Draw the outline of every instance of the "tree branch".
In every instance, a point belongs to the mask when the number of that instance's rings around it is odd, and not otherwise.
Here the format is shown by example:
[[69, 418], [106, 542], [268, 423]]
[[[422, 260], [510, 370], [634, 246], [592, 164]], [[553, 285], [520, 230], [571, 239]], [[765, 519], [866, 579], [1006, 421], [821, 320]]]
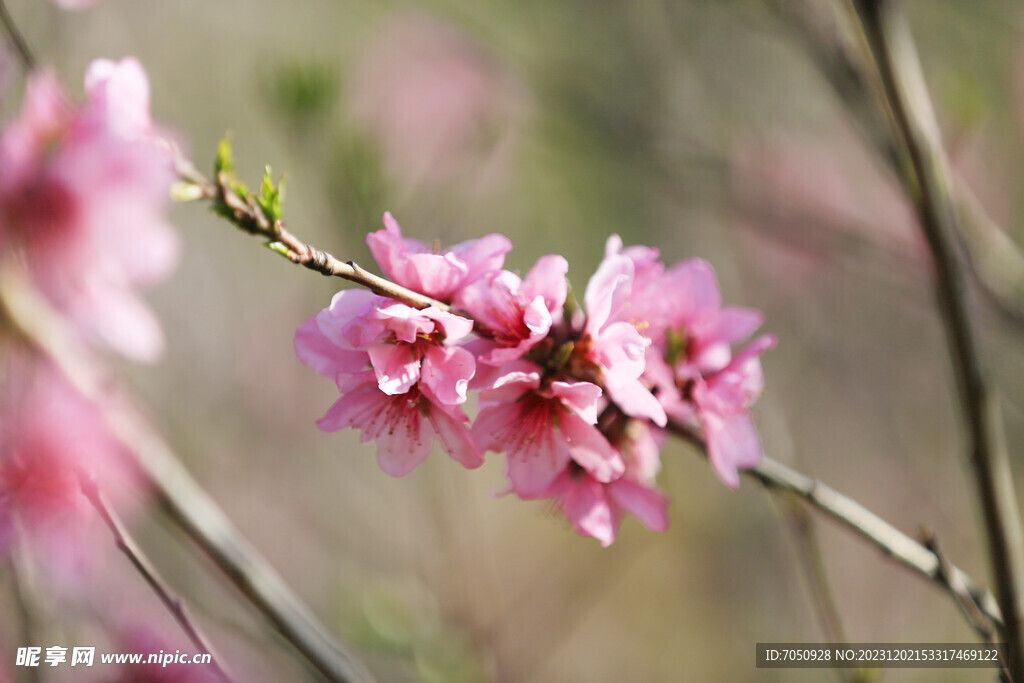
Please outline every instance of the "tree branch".
[[222, 680], [230, 682], [232, 679], [218, 663], [220, 659], [190, 619], [180, 599], [173, 594], [159, 575], [156, 569], [128, 532], [116, 513], [107, 505], [94, 479], [80, 472], [79, 477], [80, 489], [110, 531], [119, 550], [127, 556], [129, 560], [165, 606], [193, 644], [200, 652], [211, 655], [211, 666], [216, 676]]
[[4, 0], [0, 0], [0, 20], [16, 51], [23, 66], [26, 71], [30, 71], [34, 69], [36, 65], [36, 61], [27, 43], [10, 14], [8, 9]]
[[[785, 22], [784, 26], [793, 30], [802, 45], [839, 99], [851, 114], [856, 125], [896, 176], [901, 179], [913, 171], [909, 152], [892, 125], [893, 115], [885, 96], [885, 87], [871, 59], [869, 48], [850, 16], [830, 0], [771, 0], [770, 5]], [[968, 255], [967, 263], [986, 297], [1007, 320], [1018, 326], [1024, 326], [1024, 254], [990, 216], [968, 187], [952, 173], [948, 179], [950, 196], [958, 218], [956, 228]]]
[[937, 122], [922, 75], [909, 27], [895, 0], [854, 0], [854, 7], [878, 67], [897, 130], [909, 154], [913, 171], [901, 175], [905, 189], [915, 204], [922, 230], [930, 249], [936, 269], [936, 291], [945, 326], [969, 439], [969, 455], [981, 504], [999, 604], [1003, 615], [1010, 677], [1024, 682], [1024, 633], [1022, 629], [1021, 592], [1024, 581], [1024, 539], [1005, 442], [998, 397], [989, 387], [980, 362], [976, 334], [968, 310], [966, 285], [956, 250], [958, 219], [951, 192], [953, 185]]
[[0, 270], [0, 329], [5, 324], [27, 342], [45, 354], [77, 390], [100, 407], [111, 431], [134, 457], [134, 462], [153, 489], [158, 501], [176, 523], [214, 562], [236, 587], [311, 664], [329, 680], [354, 683], [374, 680], [360, 661], [336, 643], [332, 635], [322, 626], [257, 550], [247, 542], [222, 511], [190, 475], [167, 445], [126, 400], [116, 392], [116, 385], [84, 346], [78, 343], [62, 319], [41, 296], [32, 291], [14, 264], [5, 264]]
[[270, 221], [252, 197], [243, 198], [232, 188], [230, 180], [226, 173], [219, 173], [215, 181], [210, 181], [188, 161], [180, 158], [176, 161], [178, 177], [195, 190], [185, 190], [185, 196], [189, 199], [211, 199], [229, 209], [231, 223], [246, 232], [263, 238], [267, 246], [292, 262], [329, 277], [338, 277], [363, 286], [377, 294], [388, 297], [412, 307], [420, 309], [432, 306], [448, 311], [450, 307], [446, 304], [404, 287], [367, 271], [353, 261], [341, 261], [329, 253], [318, 249], [302, 241], [285, 228], [282, 220]]

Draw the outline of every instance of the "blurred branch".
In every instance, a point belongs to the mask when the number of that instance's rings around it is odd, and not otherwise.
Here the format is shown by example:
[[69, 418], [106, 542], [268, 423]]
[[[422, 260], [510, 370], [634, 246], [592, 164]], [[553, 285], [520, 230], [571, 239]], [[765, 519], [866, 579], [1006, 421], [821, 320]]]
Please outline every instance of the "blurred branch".
[[78, 391], [101, 407], [112, 433], [125, 445], [164, 509], [177, 524], [215, 563], [236, 587], [321, 674], [331, 681], [361, 682], [374, 680], [361, 663], [338, 645], [258, 551], [248, 543], [212, 499], [191, 476], [171, 450], [126, 399], [116, 393], [116, 385], [82, 344], [78, 343], [64, 322], [46, 301], [28, 287], [23, 276], [10, 264], [0, 269], [0, 327], [7, 326], [48, 357]]
[[178, 623], [194, 646], [202, 653], [211, 655], [211, 667], [217, 677], [227, 682], [232, 680], [219, 663], [220, 659], [190, 619], [180, 599], [173, 594], [159, 575], [156, 569], [128, 532], [116, 513], [107, 505], [94, 479], [83, 473], [79, 473], [80, 489], [112, 534], [116, 545], [127, 557]]
[[967, 292], [956, 249], [958, 218], [952, 194], [953, 183], [937, 122], [920, 67], [910, 29], [895, 0], [854, 0], [854, 8], [877, 64], [898, 133], [908, 150], [913, 171], [900, 175], [907, 192], [915, 204], [922, 229], [931, 251], [936, 270], [936, 287], [969, 434], [969, 454], [979, 494], [1007, 643], [1009, 675], [1015, 680], [1024, 681], [1024, 628], [1021, 601], [1024, 584], [1024, 539], [1005, 442], [998, 396], [989, 386], [980, 363], [976, 334], [968, 309]]
[[[770, 5], [784, 21], [784, 25], [795, 33], [806, 52], [851, 114], [863, 135], [867, 138], [897, 177], [904, 178], [914, 170], [909, 151], [893, 127], [894, 115], [884, 95], [885, 87], [877, 70], [871, 60], [864, 36], [851, 25], [849, 14], [842, 11], [841, 3], [822, 0], [770, 0]], [[957, 232], [967, 251], [968, 263], [984, 294], [1009, 321], [1024, 327], [1024, 256], [1016, 245], [986, 212], [972, 192], [950, 171], [948, 175], [950, 200], [958, 217]]]
[[34, 69], [36, 65], [36, 61], [27, 43], [10, 14], [6, 6], [5, 0], [0, 0], [0, 20], [16, 51], [23, 66], [26, 71], [30, 71]]
[[343, 262], [333, 256], [302, 241], [285, 228], [281, 220], [270, 220], [252, 196], [242, 197], [233, 187], [227, 174], [222, 172], [217, 174], [216, 182], [208, 180], [189, 161], [179, 158], [177, 162], [177, 172], [180, 179], [193, 188], [183, 190], [189, 199], [211, 199], [225, 207], [234, 225], [245, 232], [264, 238], [268, 247], [293, 262], [326, 276], [339, 277], [363, 286], [378, 294], [419, 309], [433, 306], [448, 311], [448, 305], [406, 288], [367, 271], [353, 261]]
[[[10, 590], [15, 610], [18, 620], [18, 636], [23, 644], [30, 645], [36, 642], [37, 629], [36, 628], [34, 611], [26, 594], [26, 588], [23, 584], [21, 573], [22, 568], [19, 564], [17, 556], [20, 552], [21, 548], [13, 548], [8, 550], [8, 555], [6, 564], [10, 583]], [[34, 683], [41, 679], [39, 671], [36, 667], [26, 667], [24, 680]]]
[[[789, 531], [794, 543], [799, 563], [802, 569], [814, 611], [817, 616], [826, 642], [844, 644], [848, 642], [839, 611], [829, 581], [813, 519], [807, 509], [794, 500], [781, 500], [780, 505], [785, 528]], [[859, 680], [859, 671], [836, 667], [835, 672], [840, 681], [848, 681], [853, 682]]]

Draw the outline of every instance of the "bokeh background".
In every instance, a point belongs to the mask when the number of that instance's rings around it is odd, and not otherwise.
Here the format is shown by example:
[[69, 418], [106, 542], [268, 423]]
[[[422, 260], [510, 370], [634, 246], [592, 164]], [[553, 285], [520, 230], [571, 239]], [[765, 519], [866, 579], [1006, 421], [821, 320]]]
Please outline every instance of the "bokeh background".
[[[11, 0], [8, 4], [42, 61], [54, 65], [76, 94], [89, 59], [136, 55], [150, 73], [154, 118], [177, 133], [200, 168], [210, 168], [217, 140], [230, 130], [241, 176], [255, 184], [265, 163], [287, 174], [286, 220], [297, 234], [339, 256], [372, 265], [363, 239], [390, 209], [411, 237], [448, 244], [497, 231], [515, 243], [506, 266], [525, 271], [544, 253], [566, 254], [573, 286], [580, 292], [600, 259], [607, 235], [659, 247], [666, 262], [699, 255], [715, 264], [727, 303], [761, 308], [780, 345], [763, 358], [768, 388], [756, 411], [766, 451], [853, 497], [914, 536], [923, 524], [937, 533], [952, 560], [988, 583], [984, 546], [942, 330], [931, 293], [927, 258], [905, 197], [771, 1], [719, 0], [331, 2], [327, 0], [105, 0], [89, 10], [65, 13], [39, 0]], [[549, 506], [501, 496], [503, 465], [493, 454], [481, 470], [467, 472], [438, 452], [404, 480], [387, 477], [356, 433], [322, 434], [313, 425], [334, 399], [335, 388], [296, 361], [292, 333], [343, 285], [291, 266], [198, 205], [174, 211], [185, 248], [175, 277], [150, 292], [168, 337], [168, 354], [157, 367], [118, 366], [140, 401], [197, 478], [308, 604], [385, 681], [818, 681], [836, 677], [829, 671], [756, 670], [755, 642], [824, 641], [785, 509], [751, 480], [730, 492], [690, 447], [668, 444], [659, 483], [672, 496], [670, 531], [657, 535], [629, 518], [611, 549], [577, 535]], [[1011, 0], [907, 2], [919, 50], [955, 167], [1012, 239], [1024, 243], [1024, 11]], [[853, 642], [973, 641], [974, 637], [950, 598], [824, 521], [815, 528], [846, 636]], [[311, 675], [204, 559], [159, 516], [142, 511], [133, 521], [138, 537], [234, 670], [253, 680], [298, 680]], [[1012, 454], [1024, 441], [1024, 331], [975, 296], [985, 358], [1003, 396]], [[163, 622], [169, 641], [190, 649], [112, 546], [110, 568], [90, 586], [109, 609]], [[56, 603], [39, 626], [51, 633], [88, 633], [90, 612]], [[876, 678], [885, 681], [992, 680], [984, 671], [889, 670]], [[20, 75], [7, 64], [5, 111], [16, 106]], [[13, 643], [14, 620], [0, 630]]]

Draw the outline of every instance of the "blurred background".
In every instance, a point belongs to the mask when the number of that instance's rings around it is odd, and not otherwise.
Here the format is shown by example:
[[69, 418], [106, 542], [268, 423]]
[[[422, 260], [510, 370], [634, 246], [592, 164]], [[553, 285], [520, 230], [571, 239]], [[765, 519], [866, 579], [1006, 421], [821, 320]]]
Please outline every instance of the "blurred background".
[[[151, 76], [153, 118], [176, 132], [201, 170], [211, 168], [217, 140], [230, 130], [240, 177], [255, 185], [266, 163], [287, 174], [286, 220], [296, 234], [342, 258], [373, 266], [363, 239], [390, 209], [409, 237], [448, 244], [498, 231], [515, 243], [505, 265], [524, 272], [544, 253], [566, 254], [573, 286], [582, 291], [611, 233], [660, 248], [666, 262], [699, 255], [715, 264], [726, 303], [761, 308], [779, 347], [763, 357], [768, 388], [756, 412], [766, 452], [850, 495], [912, 536], [932, 528], [952, 560], [985, 584], [989, 576], [943, 333], [931, 292], [927, 257], [901, 189], [820, 72], [779, 1], [733, 0], [331, 2], [327, 0], [106, 0], [87, 10], [65, 13], [37, 0], [7, 3], [42, 61], [55, 65], [76, 96], [91, 58], [137, 55]], [[385, 476], [356, 433], [321, 434], [314, 425], [336, 396], [335, 388], [300, 364], [291, 350], [294, 328], [328, 303], [340, 284], [291, 266], [196, 204], [173, 212], [185, 245], [181, 267], [149, 296], [164, 324], [169, 350], [160, 366], [119, 368], [190, 470], [325, 623], [385, 681], [818, 681], [834, 672], [754, 669], [755, 642], [828, 641], [816, 615], [786, 509], [751, 480], [730, 492], [689, 446], [668, 444], [659, 483], [672, 496], [670, 531], [654, 534], [629, 517], [612, 548], [578, 536], [549, 506], [502, 497], [503, 462], [493, 454], [481, 470], [468, 472], [438, 452], [404, 480]], [[939, 0], [906, 4], [953, 163], [990, 213], [1018, 244], [1024, 243], [1024, 12], [1012, 0]], [[838, 528], [817, 524], [825, 567], [847, 638], [855, 642], [971, 642], [975, 636], [949, 598]], [[137, 515], [136, 534], [233, 670], [253, 680], [297, 680], [310, 674], [205, 560], [160, 515]], [[1024, 442], [1024, 330], [975, 295], [986, 361], [1004, 398], [1011, 454]], [[111, 611], [131, 610], [162, 625], [173, 648], [190, 649], [143, 584], [111, 546], [109, 566], [92, 588]], [[994, 680], [990, 671], [881, 671], [885, 681]], [[54, 604], [46, 628], [75, 633], [93, 614]], [[21, 76], [8, 64], [5, 111], [14, 109]]]

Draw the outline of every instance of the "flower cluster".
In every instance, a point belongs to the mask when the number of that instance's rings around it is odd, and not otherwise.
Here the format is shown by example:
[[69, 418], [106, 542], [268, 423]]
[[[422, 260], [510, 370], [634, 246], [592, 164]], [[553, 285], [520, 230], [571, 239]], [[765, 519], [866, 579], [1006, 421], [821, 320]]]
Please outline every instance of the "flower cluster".
[[[358, 289], [339, 292], [328, 307], [301, 325], [294, 341], [299, 358], [317, 372], [334, 380], [341, 395], [318, 424], [328, 432], [351, 426], [361, 431], [364, 441], [377, 440], [380, 466], [395, 477], [407, 474], [427, 456], [435, 439], [467, 469], [482, 465], [484, 452], [505, 453], [511, 492], [523, 499], [555, 499], [577, 531], [610, 545], [626, 511], [653, 530], [667, 527], [667, 498], [654, 484], [668, 428], [702, 431], [714, 471], [728, 486], [738, 487], [738, 471], [758, 464], [762, 452], [749, 410], [764, 386], [759, 355], [776, 342], [771, 336], [760, 336], [735, 353], [732, 347], [750, 336], [763, 322], [757, 310], [722, 307], [714, 272], [706, 262], [693, 258], [666, 269], [654, 248], [624, 247], [617, 235], [609, 239], [604, 259], [586, 287], [581, 312], [566, 307], [568, 262], [559, 255], [542, 256], [524, 278], [502, 267], [511, 242], [496, 233], [442, 251], [403, 237], [398, 223], [386, 213], [385, 228], [367, 236], [370, 249], [384, 273], [398, 284], [444, 303], [419, 310]], [[477, 391], [478, 411], [472, 425], [464, 409], [468, 390]]]

